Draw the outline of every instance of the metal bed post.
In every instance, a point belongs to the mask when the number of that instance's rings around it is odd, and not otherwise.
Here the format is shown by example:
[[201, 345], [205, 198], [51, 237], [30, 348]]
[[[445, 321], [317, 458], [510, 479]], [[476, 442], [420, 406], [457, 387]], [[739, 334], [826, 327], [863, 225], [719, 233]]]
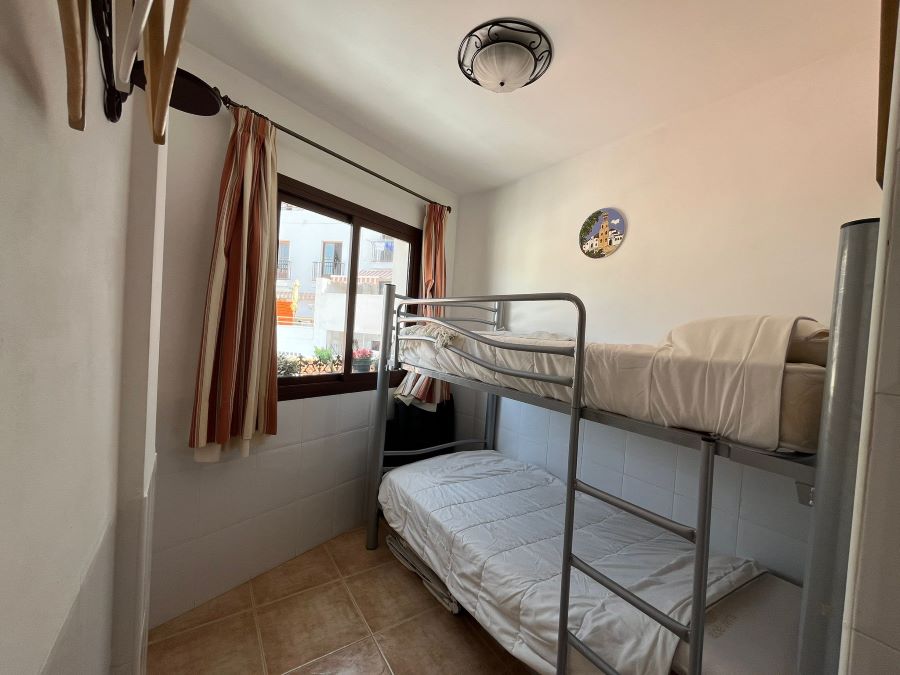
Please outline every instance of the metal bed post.
[[560, 616], [559, 621], [557, 663], [557, 675], [565, 675], [567, 666], [568, 646], [568, 615], [574, 527], [575, 492], [576, 486], [579, 437], [582, 403], [583, 365], [586, 318], [585, 307], [579, 298], [573, 296], [572, 301], [576, 308], [578, 315], [576, 342], [574, 354], [574, 367], [570, 413], [569, 444], [569, 452], [567, 468], [565, 519], [562, 558]]
[[384, 298], [381, 346], [379, 357], [375, 401], [375, 420], [370, 431], [368, 464], [369, 470], [366, 497], [366, 548], [370, 550], [376, 549], [378, 545], [378, 492], [382, 473], [385, 443], [385, 435], [389, 398], [390, 378], [389, 355], [391, 347], [392, 326], [394, 315], [395, 292], [396, 288], [394, 284], [386, 284], [384, 290]]
[[700, 675], [702, 667], [709, 555], [709, 547], [714, 467], [718, 438], [706, 435], [701, 442], [701, 461], [698, 482], [698, 500], [693, 585], [693, 598], [692, 602], [689, 641], [690, 657], [689, 672], [693, 675]]
[[485, 411], [485, 418], [484, 439], [488, 448], [493, 450], [496, 449], [496, 431], [497, 417], [499, 397], [495, 394], [488, 394], [486, 398]]
[[[488, 394], [486, 398], [484, 438], [486, 443], [486, 447], [490, 449], [496, 449], [496, 437], [499, 396], [495, 394]], [[505, 317], [505, 303], [497, 300], [494, 304], [494, 324], [493, 326], [495, 331], [503, 330]]]

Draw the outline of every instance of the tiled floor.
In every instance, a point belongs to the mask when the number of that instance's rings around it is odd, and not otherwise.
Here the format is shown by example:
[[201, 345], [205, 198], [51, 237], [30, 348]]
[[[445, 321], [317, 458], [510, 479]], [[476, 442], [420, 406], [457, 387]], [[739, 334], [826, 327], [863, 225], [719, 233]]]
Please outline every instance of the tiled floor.
[[299, 675], [327, 674], [405, 675], [505, 673], [522, 674], [532, 672], [508, 654], [468, 615], [450, 615], [427, 591], [416, 576], [398, 564], [383, 542], [376, 551], [365, 550], [363, 529], [341, 535], [150, 631], [147, 673], [169, 675], [210, 673], [278, 675], [289, 672]]

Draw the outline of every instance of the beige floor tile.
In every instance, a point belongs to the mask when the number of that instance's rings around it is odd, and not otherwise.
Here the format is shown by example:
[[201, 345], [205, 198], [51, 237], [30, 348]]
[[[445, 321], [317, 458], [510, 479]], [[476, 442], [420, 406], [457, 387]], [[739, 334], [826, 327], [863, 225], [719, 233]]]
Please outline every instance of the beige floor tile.
[[175, 634], [230, 615], [249, 609], [251, 606], [250, 587], [245, 583], [151, 630], [149, 634], [149, 642], [155, 642], [171, 636]]
[[251, 580], [255, 601], [257, 605], [279, 599], [291, 594], [338, 579], [339, 574], [330, 556], [322, 545], [300, 555]]
[[379, 528], [380, 541], [378, 548], [371, 551], [365, 548], [365, 528], [356, 529], [341, 535], [329, 541], [325, 544], [335, 561], [342, 575], [347, 576], [369, 569], [394, 559], [384, 541], [388, 529], [383, 522]]
[[417, 575], [409, 571], [398, 562], [389, 562], [383, 565], [347, 578], [346, 582], [350, 590], [372, 631], [378, 631], [405, 620], [430, 608], [440, 606], [424, 586]]
[[268, 668], [270, 675], [282, 673], [364, 638], [369, 632], [354, 606], [349, 594], [343, 584], [338, 582], [322, 587], [311, 589], [257, 609], [257, 618]]
[[390, 675], [389, 669], [373, 639], [369, 638], [342, 649], [291, 672], [291, 675]]
[[263, 672], [259, 643], [252, 613], [247, 611], [152, 644], [148, 648], [147, 675], [252, 675]]
[[440, 607], [379, 633], [375, 637], [395, 675], [455, 675], [463, 673], [467, 675], [492, 674], [502, 672], [504, 667], [496, 653], [481, 638], [465, 615], [455, 616]]

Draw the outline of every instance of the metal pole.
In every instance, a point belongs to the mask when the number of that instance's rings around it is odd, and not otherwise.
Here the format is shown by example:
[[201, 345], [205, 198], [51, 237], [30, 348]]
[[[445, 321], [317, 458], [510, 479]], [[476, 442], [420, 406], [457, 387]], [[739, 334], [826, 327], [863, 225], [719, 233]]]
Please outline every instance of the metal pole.
[[378, 545], [378, 494], [382, 473], [385, 444], [385, 434], [389, 400], [390, 375], [389, 358], [396, 288], [394, 284], [386, 284], [384, 290], [383, 318], [375, 400], [375, 418], [370, 431], [368, 459], [368, 467], [369, 471], [366, 495], [366, 548], [370, 550], [376, 549]]
[[496, 439], [497, 417], [498, 405], [499, 397], [495, 394], [488, 394], [486, 398], [484, 438], [486, 443], [486, 449], [496, 450]]
[[[275, 128], [284, 133], [362, 171], [411, 195], [423, 201], [440, 205], [439, 203], [387, 177], [372, 170], [365, 166], [338, 153], [333, 150], [302, 135], [272, 120], [261, 113], [243, 104], [236, 102], [225, 94], [220, 98], [225, 106], [231, 108], [236, 107], [243, 108], [270, 121]], [[448, 213], [452, 211], [451, 206], [446, 206]]]
[[583, 366], [586, 314], [584, 306], [580, 299], [574, 297], [572, 301], [578, 313], [572, 394], [570, 413], [569, 446], [565, 517], [562, 556], [557, 662], [556, 675], [565, 675], [567, 667], [568, 645], [568, 619], [570, 582], [571, 572], [578, 451], [582, 401]]
[[692, 607], [689, 638], [690, 660], [689, 672], [693, 675], [700, 675], [702, 667], [708, 568], [714, 465], [717, 441], [716, 437], [704, 437], [701, 442], [701, 462], [698, 483], [698, 498]]
[[856, 478], [861, 429], [879, 226], [877, 218], [847, 223], [841, 227], [833, 306], [832, 328], [822, 408], [811, 531], [809, 537], [801, 613], [798, 670], [802, 675], [829, 675], [839, 672], [840, 651]]

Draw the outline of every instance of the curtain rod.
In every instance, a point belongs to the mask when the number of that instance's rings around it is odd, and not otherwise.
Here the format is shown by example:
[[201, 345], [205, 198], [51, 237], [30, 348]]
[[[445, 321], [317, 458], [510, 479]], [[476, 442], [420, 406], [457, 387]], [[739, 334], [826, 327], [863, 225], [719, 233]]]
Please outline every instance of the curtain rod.
[[450, 214], [452, 207], [441, 204], [405, 186], [354, 161], [278, 123], [250, 107], [237, 102], [226, 95], [221, 95], [221, 101], [227, 108], [243, 108], [270, 121], [275, 128], [327, 154], [352, 166], [399, 189], [426, 202], [437, 204], [446, 208]]

